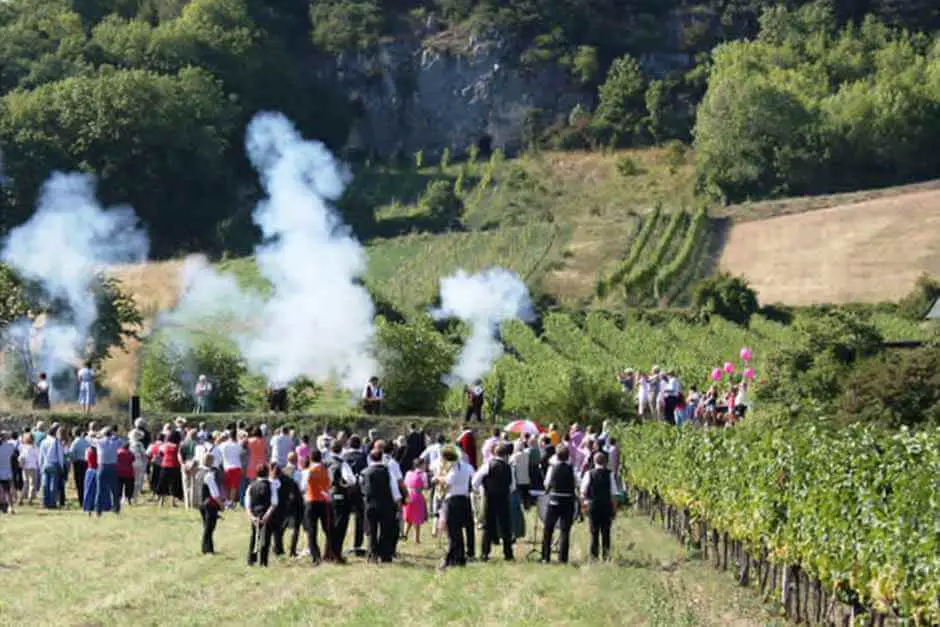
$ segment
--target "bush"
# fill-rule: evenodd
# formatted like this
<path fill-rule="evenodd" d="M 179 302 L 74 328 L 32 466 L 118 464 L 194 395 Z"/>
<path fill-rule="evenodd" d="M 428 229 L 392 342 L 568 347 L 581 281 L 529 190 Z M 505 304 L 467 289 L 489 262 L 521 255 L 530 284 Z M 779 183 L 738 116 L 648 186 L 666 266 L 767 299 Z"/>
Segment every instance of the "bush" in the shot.
<path fill-rule="evenodd" d="M 461 200 L 455 192 L 453 183 L 446 180 L 436 180 L 430 182 L 418 200 L 418 205 L 431 216 L 443 216 L 452 219 L 458 218 L 463 205 Z"/>
<path fill-rule="evenodd" d="M 456 354 L 456 347 L 448 343 L 435 329 L 430 319 L 426 317 L 421 317 L 409 323 L 392 323 L 381 318 L 377 318 L 377 340 L 382 384 L 386 394 L 386 410 L 390 413 L 402 413 L 435 415 L 441 412 L 448 388 L 443 379 L 452 367 Z"/>
<path fill-rule="evenodd" d="M 759 307 L 756 292 L 750 288 L 745 280 L 741 278 L 722 273 L 713 277 L 704 279 L 694 284 L 692 302 L 693 306 L 700 313 L 706 315 L 716 315 L 742 326 L 748 326 L 751 316 L 758 312 Z"/>
<path fill-rule="evenodd" d="M 191 347 L 166 336 L 158 336 L 150 339 L 142 352 L 140 368 L 140 392 L 143 402 L 161 410 L 179 412 L 192 410 L 194 405 L 193 390 L 199 374 L 205 374 L 213 386 L 210 406 L 213 411 L 231 411 L 245 408 L 246 396 L 243 379 L 248 372 L 235 346 L 221 338 L 203 338 L 195 341 Z"/>
<path fill-rule="evenodd" d="M 940 296 L 940 280 L 935 279 L 924 273 L 918 279 L 912 291 L 899 302 L 899 313 L 906 318 L 919 322 L 923 320 Z"/>
<path fill-rule="evenodd" d="M 638 164 L 636 160 L 629 156 L 620 156 L 616 162 L 616 169 L 620 175 L 626 178 L 637 176 L 645 172 L 643 168 Z"/>
<path fill-rule="evenodd" d="M 615 60 L 609 68 L 605 82 L 598 88 L 598 98 L 599 102 L 595 116 L 599 121 L 610 125 L 613 134 L 621 141 L 632 137 L 640 131 L 646 107 L 645 97 L 646 80 L 638 61 L 628 54 Z"/>
<path fill-rule="evenodd" d="M 847 421 L 878 421 L 889 427 L 914 426 L 929 422 L 940 423 L 940 348 L 934 347 L 909 351 L 888 353 L 880 358 L 869 360 L 853 371 L 846 384 L 841 401 L 842 417 Z"/>

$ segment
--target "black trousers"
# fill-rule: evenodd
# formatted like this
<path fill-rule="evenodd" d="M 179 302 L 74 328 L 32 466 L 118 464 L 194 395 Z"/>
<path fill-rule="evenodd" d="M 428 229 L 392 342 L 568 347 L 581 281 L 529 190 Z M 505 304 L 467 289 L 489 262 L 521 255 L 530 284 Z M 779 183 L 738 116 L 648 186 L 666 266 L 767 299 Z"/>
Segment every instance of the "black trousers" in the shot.
<path fill-rule="evenodd" d="M 84 460 L 76 460 L 72 462 L 73 476 L 79 503 L 80 504 L 84 503 L 84 482 L 87 465 Z"/>
<path fill-rule="evenodd" d="M 287 529 L 291 530 L 290 544 L 289 549 L 289 555 L 294 558 L 297 554 L 297 548 L 299 540 L 299 532 L 302 525 L 303 512 L 297 511 L 298 512 L 287 513 L 274 517 L 272 524 L 274 529 L 273 536 L 274 553 L 279 556 L 284 554 L 284 535 Z"/>
<path fill-rule="evenodd" d="M 201 549 L 203 554 L 209 554 L 214 553 L 214 548 L 213 535 L 215 530 L 219 515 L 218 509 L 214 507 L 204 505 L 200 507 L 200 512 L 203 524 L 202 545 Z"/>
<path fill-rule="evenodd" d="M 354 518 L 354 531 L 353 546 L 354 550 L 358 552 L 363 549 L 365 534 L 365 508 L 363 498 L 360 496 L 353 497 L 348 500 L 349 514 Z"/>
<path fill-rule="evenodd" d="M 305 527 L 308 538 L 308 546 L 311 558 L 315 562 L 319 562 L 323 557 L 321 553 L 317 539 L 318 537 L 318 525 L 323 530 L 326 540 L 324 544 L 325 551 L 329 552 L 329 548 L 331 535 L 331 503 L 324 501 L 313 501 L 305 503 Z"/>
<path fill-rule="evenodd" d="M 663 417 L 664 421 L 671 424 L 675 424 L 675 413 L 679 400 L 677 396 L 666 396 L 664 399 L 664 406 Z"/>
<path fill-rule="evenodd" d="M 257 530 L 256 524 L 251 526 L 251 537 L 249 546 L 248 561 L 248 565 L 252 566 L 258 561 L 262 567 L 267 567 L 273 532 L 273 527 L 270 523 L 261 527 L 260 533 Z M 259 534 L 260 536 L 260 546 L 257 546 L 258 538 Z"/>
<path fill-rule="evenodd" d="M 343 544 L 347 533 L 350 515 L 350 501 L 347 499 L 338 499 L 333 502 L 333 512 L 330 553 L 332 558 L 336 560 L 342 560 L 343 552 Z"/>
<path fill-rule="evenodd" d="M 394 507 L 368 507 L 364 510 L 369 531 L 369 542 L 368 557 L 370 561 L 391 562 L 393 553 L 396 528 Z"/>
<path fill-rule="evenodd" d="M 494 537 L 499 536 L 505 559 L 513 560 L 512 543 L 511 509 L 509 495 L 494 497 L 487 494 L 485 506 L 485 513 L 481 553 L 482 559 L 488 559 Z"/>
<path fill-rule="evenodd" d="M 466 566 L 467 556 L 464 533 L 469 519 L 472 534 L 472 516 L 470 500 L 465 496 L 452 496 L 445 500 L 443 506 L 446 520 L 448 539 L 448 548 L 444 563 L 448 566 Z"/>
<path fill-rule="evenodd" d="M 60 475 L 57 483 L 58 489 L 58 502 L 60 508 L 64 508 L 66 503 L 65 488 L 68 475 L 68 467 L 60 467 Z"/>
<path fill-rule="evenodd" d="M 475 536 L 476 532 L 475 523 L 472 505 L 467 496 L 468 504 L 467 512 L 463 529 L 465 540 L 466 553 L 467 559 L 473 559 L 475 555 Z"/>
<path fill-rule="evenodd" d="M 483 422 L 483 412 L 482 407 L 476 408 L 478 407 L 468 406 L 465 411 L 464 420 L 466 422 L 470 422 L 474 418 L 479 422 Z"/>
<path fill-rule="evenodd" d="M 559 562 L 567 563 L 569 554 L 570 532 L 574 515 L 574 497 L 552 497 L 547 509 L 542 546 L 542 560 L 546 562 L 550 561 L 553 537 L 556 525 L 560 526 Z"/>
<path fill-rule="evenodd" d="M 591 536 L 590 553 L 593 558 L 598 558 L 601 551 L 605 560 L 610 558 L 612 512 L 607 510 L 589 512 L 589 520 Z"/>
<path fill-rule="evenodd" d="M 119 497 L 122 496 L 129 501 L 133 500 L 134 494 L 134 477 L 122 477 L 118 478 L 119 486 L 119 491 L 118 489 Z"/>

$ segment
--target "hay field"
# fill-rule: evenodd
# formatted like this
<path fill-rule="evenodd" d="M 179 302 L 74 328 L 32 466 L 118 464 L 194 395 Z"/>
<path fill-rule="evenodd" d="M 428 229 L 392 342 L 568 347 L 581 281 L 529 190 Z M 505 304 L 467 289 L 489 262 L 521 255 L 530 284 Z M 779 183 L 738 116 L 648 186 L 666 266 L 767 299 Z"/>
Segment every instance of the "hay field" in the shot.
<path fill-rule="evenodd" d="M 615 523 L 614 565 L 586 564 L 586 524 L 576 525 L 572 546 L 572 564 L 546 566 L 524 560 L 529 544 L 516 545 L 517 563 L 505 564 L 501 559 L 437 573 L 436 566 L 446 548 L 428 536 L 419 548 L 411 541 L 400 544 L 401 562 L 373 567 L 356 558 L 347 567 L 326 565 L 313 569 L 307 562 L 275 559 L 267 570 L 244 566 L 249 529 L 242 512 L 226 513 L 216 532 L 216 556 L 200 556 L 198 513 L 144 504 L 95 520 L 75 510 L 50 512 L 24 507 L 15 516 L 0 516 L 0 625 L 168 625 L 312 625 L 545 625 L 764 625 L 773 620 L 752 592 L 736 587 L 731 574 L 721 574 L 689 556 L 679 545 L 643 519 L 621 515 Z"/>
<path fill-rule="evenodd" d="M 921 273 L 940 274 L 940 191 L 930 188 L 818 210 L 735 224 L 731 230 L 720 261 L 722 270 L 745 276 L 758 291 L 761 303 L 781 302 L 792 305 L 852 302 L 878 302 L 898 299 L 908 293 Z"/>

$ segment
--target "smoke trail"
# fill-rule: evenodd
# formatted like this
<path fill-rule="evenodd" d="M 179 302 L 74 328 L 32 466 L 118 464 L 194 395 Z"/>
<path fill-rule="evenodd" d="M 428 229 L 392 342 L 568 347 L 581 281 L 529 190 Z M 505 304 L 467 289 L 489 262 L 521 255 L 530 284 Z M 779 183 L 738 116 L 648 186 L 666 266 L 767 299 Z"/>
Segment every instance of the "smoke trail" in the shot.
<path fill-rule="evenodd" d="M 94 287 L 97 273 L 110 264 L 144 261 L 150 248 L 146 232 L 138 227 L 138 218 L 130 207 L 103 208 L 96 200 L 94 178 L 77 173 L 53 173 L 42 187 L 37 209 L 29 221 L 11 230 L 4 244 L 0 258 L 26 280 L 34 281 L 40 286 L 48 304 L 56 304 L 56 317 L 47 316 L 35 339 L 34 348 L 38 354 L 38 367 L 54 374 L 70 368 L 87 355 L 87 343 L 91 340 L 90 333 L 98 314 Z"/>
<path fill-rule="evenodd" d="M 440 289 L 441 307 L 431 312 L 435 319 L 458 318 L 470 326 L 471 332 L 451 375 L 451 384 L 459 382 L 470 384 L 485 374 L 502 352 L 502 348 L 496 337 L 500 324 L 511 319 L 530 320 L 535 318 L 527 287 L 515 273 L 501 268 L 494 268 L 470 276 L 462 270 L 449 277 L 442 279 Z"/>
<path fill-rule="evenodd" d="M 368 291 L 356 281 L 366 270 L 365 252 L 329 205 L 341 195 L 349 177 L 322 143 L 304 140 L 292 124 L 280 113 L 260 113 L 251 121 L 246 134 L 246 152 L 260 176 L 267 197 L 257 207 L 253 217 L 266 239 L 255 251 L 259 271 L 272 285 L 271 295 L 259 313 L 260 327 L 240 343 L 251 368 L 274 381 L 289 381 L 301 375 L 321 381 L 330 377 L 350 389 L 357 389 L 377 368 L 372 352 L 374 307 Z"/>

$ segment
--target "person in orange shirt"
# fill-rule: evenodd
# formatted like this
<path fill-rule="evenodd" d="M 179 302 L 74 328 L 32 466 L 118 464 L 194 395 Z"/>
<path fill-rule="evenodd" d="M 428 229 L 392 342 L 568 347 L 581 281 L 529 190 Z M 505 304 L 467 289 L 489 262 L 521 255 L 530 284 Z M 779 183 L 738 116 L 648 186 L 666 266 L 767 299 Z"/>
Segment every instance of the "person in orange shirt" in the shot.
<path fill-rule="evenodd" d="M 305 500 L 304 522 L 308 539 L 309 552 L 315 566 L 321 562 L 321 554 L 317 541 L 318 530 L 316 525 L 322 526 L 326 538 L 325 547 L 328 552 L 331 545 L 330 531 L 332 522 L 332 504 L 330 498 L 331 479 L 327 468 L 322 462 L 322 453 L 318 448 L 313 448 L 310 453 L 310 463 L 308 467 Z"/>
<path fill-rule="evenodd" d="M 557 447 L 561 441 L 561 437 L 558 432 L 555 424 L 549 424 L 549 432 L 548 434 L 551 439 L 551 444 L 553 447 Z"/>
<path fill-rule="evenodd" d="M 249 482 L 254 481 L 257 477 L 257 467 L 268 464 L 268 445 L 261 431 L 260 427 L 254 427 L 251 434 L 247 441 L 248 457 L 248 464 L 246 470 L 246 475 Z"/>

